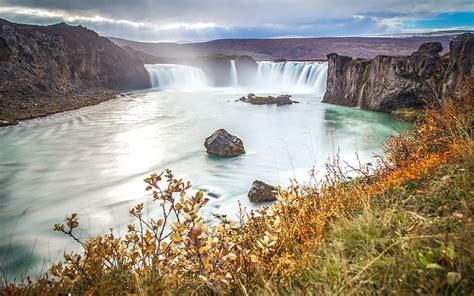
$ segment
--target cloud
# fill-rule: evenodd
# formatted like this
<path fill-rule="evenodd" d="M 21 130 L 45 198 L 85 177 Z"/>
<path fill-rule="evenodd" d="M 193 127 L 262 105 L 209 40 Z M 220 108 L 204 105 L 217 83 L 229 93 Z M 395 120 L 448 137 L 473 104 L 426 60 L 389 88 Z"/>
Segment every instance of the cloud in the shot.
<path fill-rule="evenodd" d="M 472 12 L 474 8 L 471 0 L 454 0 L 448 1 L 426 0 L 392 0 L 388 1 L 370 0 L 361 1 L 345 0 L 170 0 L 54 0 L 0 0 L 0 15 L 13 21 L 43 24 L 63 21 L 73 24 L 83 24 L 103 35 L 110 35 L 139 40 L 195 40 L 234 37 L 272 37 L 286 35 L 300 35 L 304 36 L 323 35 L 350 35 L 393 32 L 400 32 L 409 28 L 416 29 L 417 20 L 429 18 L 448 12 Z M 467 23 L 456 26 L 472 24 Z"/>

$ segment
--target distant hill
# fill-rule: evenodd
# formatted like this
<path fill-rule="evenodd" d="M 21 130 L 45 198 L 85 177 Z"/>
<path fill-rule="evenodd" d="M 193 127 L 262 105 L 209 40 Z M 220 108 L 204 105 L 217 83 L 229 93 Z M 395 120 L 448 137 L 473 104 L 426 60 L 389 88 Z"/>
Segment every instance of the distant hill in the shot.
<path fill-rule="evenodd" d="M 177 43 L 161 43 L 139 42 L 116 38 L 107 37 L 119 46 L 128 46 L 136 50 L 164 59 L 184 59 L 216 54 L 235 55 L 249 55 L 258 60 L 272 60 L 280 58 L 291 60 L 317 60 L 326 59 L 327 54 L 335 52 L 341 55 L 346 55 L 361 58 L 372 58 L 378 55 L 408 55 L 417 50 L 420 45 L 427 42 L 440 42 L 444 47 L 443 53 L 449 52 L 449 42 L 456 36 L 462 33 L 461 31 L 447 31 L 447 32 L 419 34 L 415 36 L 400 35 L 377 37 L 337 37 L 303 38 L 261 39 L 223 39 L 206 42 L 181 44 Z"/>

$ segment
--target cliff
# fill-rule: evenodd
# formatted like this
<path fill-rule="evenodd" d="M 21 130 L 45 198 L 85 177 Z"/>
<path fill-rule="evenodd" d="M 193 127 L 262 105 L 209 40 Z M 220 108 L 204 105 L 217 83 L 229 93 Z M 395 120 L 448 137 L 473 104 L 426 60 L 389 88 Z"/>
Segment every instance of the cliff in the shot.
<path fill-rule="evenodd" d="M 438 55 L 443 49 L 441 44 L 436 42 L 422 44 L 417 51 L 408 56 L 378 56 L 370 60 L 360 59 L 355 59 L 333 53 L 328 55 L 328 74 L 327 89 L 322 102 L 332 103 L 349 106 L 357 106 L 369 110 L 389 112 L 401 108 L 419 108 L 434 101 L 453 94 L 465 78 L 472 76 L 474 34 L 464 34 L 455 38 L 450 45 L 450 57 Z"/>
<path fill-rule="evenodd" d="M 0 119 L 14 120 L 28 118 L 66 110 L 84 105 L 88 105 L 90 100 L 100 97 L 99 101 L 117 91 L 149 87 L 149 78 L 142 62 L 132 56 L 109 40 L 100 36 L 96 33 L 81 26 L 70 26 L 64 23 L 48 26 L 37 26 L 17 24 L 0 19 Z"/>

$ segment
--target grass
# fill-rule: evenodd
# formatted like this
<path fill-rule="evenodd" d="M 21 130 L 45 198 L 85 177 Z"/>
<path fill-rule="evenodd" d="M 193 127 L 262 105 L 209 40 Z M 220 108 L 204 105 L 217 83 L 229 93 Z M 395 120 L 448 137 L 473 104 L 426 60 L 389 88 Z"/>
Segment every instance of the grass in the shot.
<path fill-rule="evenodd" d="M 239 221 L 232 221 L 221 215 L 218 225 L 205 225 L 199 211 L 208 202 L 201 192 L 191 193 L 191 184 L 175 177 L 170 170 L 145 179 L 157 207 L 163 212 L 159 217 L 147 217 L 143 212 L 143 204 L 138 204 L 128 213 L 136 219 L 122 238 L 111 233 L 81 242 L 76 236 L 75 230 L 79 225 L 79 218 L 75 213 L 54 228 L 75 240 L 84 247 L 80 254 L 66 254 L 64 260 L 56 264 L 38 280 L 6 285 L 2 294 L 30 295 L 35 294 L 126 294 L 205 295 L 236 294 L 240 295 L 383 294 L 468 294 L 474 291 L 474 231 L 472 218 L 474 197 L 472 169 L 474 165 L 472 131 L 474 119 L 471 89 L 459 99 L 445 102 L 441 108 L 427 110 L 422 121 L 416 122 L 412 131 L 395 136 L 386 142 L 384 156 L 376 159 L 375 164 L 358 168 L 359 178 L 349 178 L 337 161 L 328 167 L 328 174 L 315 185 L 294 184 L 288 188 L 280 188 L 280 198 L 272 207 L 246 213 L 241 210 Z"/>

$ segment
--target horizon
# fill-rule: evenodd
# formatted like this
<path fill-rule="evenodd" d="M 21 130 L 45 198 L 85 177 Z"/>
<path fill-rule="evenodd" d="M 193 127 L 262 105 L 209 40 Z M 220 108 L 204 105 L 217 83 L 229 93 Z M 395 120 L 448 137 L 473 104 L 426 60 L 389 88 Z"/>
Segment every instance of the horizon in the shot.
<path fill-rule="evenodd" d="M 0 13 L 4 19 L 12 22 L 36 25 L 49 25 L 62 22 L 72 25 L 82 25 L 96 32 L 101 36 L 118 38 L 140 42 L 166 42 L 183 43 L 204 42 L 225 39 L 287 39 L 337 37 L 383 37 L 407 34 L 424 34 L 441 31 L 467 31 L 474 30 L 474 6 L 471 1 L 458 0 L 440 3 L 436 1 L 412 1 L 396 0 L 389 3 L 380 3 L 376 1 L 367 1 L 355 4 L 345 0 L 330 1 L 326 0 L 312 1 L 305 0 L 293 1 L 259 1 L 252 3 L 243 0 L 231 2 L 207 0 L 196 3 L 192 1 L 179 1 L 172 3 L 161 1 L 138 0 L 131 3 L 125 0 L 115 1 L 113 8 L 103 1 L 66 1 L 0 0 Z"/>

